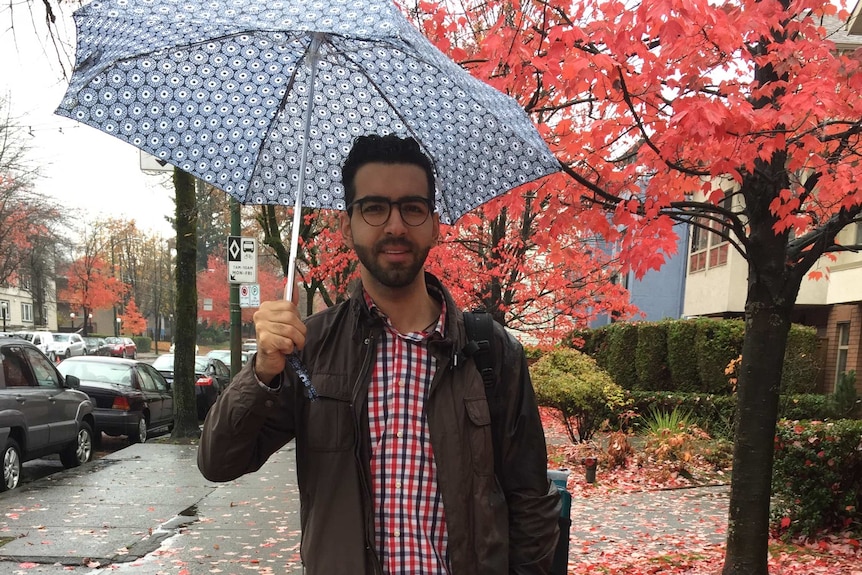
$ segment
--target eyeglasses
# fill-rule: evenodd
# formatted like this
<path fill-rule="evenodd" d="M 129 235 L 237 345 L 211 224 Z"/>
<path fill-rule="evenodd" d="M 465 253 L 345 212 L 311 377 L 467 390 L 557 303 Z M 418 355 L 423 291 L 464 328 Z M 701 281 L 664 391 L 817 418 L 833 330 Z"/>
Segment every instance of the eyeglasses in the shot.
<path fill-rule="evenodd" d="M 391 209 L 393 205 L 397 205 L 402 220 L 405 224 L 413 227 L 422 225 L 426 222 L 431 212 L 431 201 L 426 198 L 414 196 L 393 200 L 383 197 L 370 196 L 356 200 L 347 206 L 348 211 L 357 208 L 363 219 L 368 225 L 376 227 L 382 226 L 387 223 L 391 215 Z"/>

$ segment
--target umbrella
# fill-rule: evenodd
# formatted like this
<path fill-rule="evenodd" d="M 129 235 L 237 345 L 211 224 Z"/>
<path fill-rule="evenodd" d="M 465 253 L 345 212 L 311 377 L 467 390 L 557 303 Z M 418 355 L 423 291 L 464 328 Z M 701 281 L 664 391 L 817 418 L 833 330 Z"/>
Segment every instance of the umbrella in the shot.
<path fill-rule="evenodd" d="M 243 204 L 289 204 L 295 206 L 287 289 L 293 289 L 301 207 L 344 209 L 344 192 L 340 182 L 340 168 L 357 135 L 394 133 L 415 138 L 433 161 L 437 177 L 436 202 L 443 223 L 452 223 L 468 211 L 513 188 L 559 170 L 559 164 L 517 101 L 476 79 L 440 52 L 403 16 L 390 0 L 96 0 L 74 12 L 77 36 L 75 69 L 57 113 L 105 131 L 227 192 Z"/>

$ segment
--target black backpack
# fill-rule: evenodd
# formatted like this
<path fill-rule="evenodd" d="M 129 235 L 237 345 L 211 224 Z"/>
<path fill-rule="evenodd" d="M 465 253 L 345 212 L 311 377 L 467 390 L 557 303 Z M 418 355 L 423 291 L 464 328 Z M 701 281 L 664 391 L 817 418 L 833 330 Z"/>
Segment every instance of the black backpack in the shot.
<path fill-rule="evenodd" d="M 499 477 L 502 466 L 500 449 L 502 433 L 500 426 L 502 406 L 496 372 L 496 355 L 493 319 L 490 313 L 478 311 L 464 313 L 465 327 L 468 341 L 461 353 L 467 357 L 472 357 L 484 383 L 486 396 L 489 406 L 491 422 L 492 443 L 494 448 L 494 460 L 495 472 Z M 567 571 L 571 518 L 561 515 L 558 521 L 560 531 L 552 566 L 551 575 L 565 575 Z"/>

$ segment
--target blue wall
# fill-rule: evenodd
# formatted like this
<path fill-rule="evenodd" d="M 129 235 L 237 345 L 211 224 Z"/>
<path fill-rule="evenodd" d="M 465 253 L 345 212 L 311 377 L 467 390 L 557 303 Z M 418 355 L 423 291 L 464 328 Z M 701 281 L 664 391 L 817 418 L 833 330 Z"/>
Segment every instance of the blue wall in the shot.
<path fill-rule="evenodd" d="M 645 316 L 634 318 L 641 321 L 657 321 L 668 318 L 677 319 L 682 317 L 683 308 L 688 246 L 688 224 L 677 224 L 674 229 L 678 235 L 677 253 L 669 258 L 659 271 L 648 271 L 640 281 L 630 272 L 628 278 L 628 289 L 631 295 L 631 302 L 635 304 Z M 610 324 L 610 319 L 606 314 L 592 321 L 591 327 L 595 328 Z"/>

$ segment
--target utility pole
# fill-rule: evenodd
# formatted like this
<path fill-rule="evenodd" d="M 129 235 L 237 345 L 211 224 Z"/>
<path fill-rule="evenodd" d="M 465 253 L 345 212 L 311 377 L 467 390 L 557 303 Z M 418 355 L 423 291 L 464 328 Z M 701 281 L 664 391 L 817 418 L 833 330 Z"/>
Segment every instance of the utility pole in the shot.
<path fill-rule="evenodd" d="M 241 367 L 241 348 L 242 344 L 241 321 L 241 310 L 239 300 L 239 284 L 233 283 L 229 283 L 230 329 L 230 344 L 231 356 L 230 365 L 231 379 L 236 376 Z M 230 228 L 232 236 L 241 236 L 240 207 L 239 202 L 232 197 L 230 201 L 231 221 Z"/>

